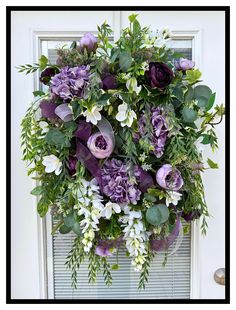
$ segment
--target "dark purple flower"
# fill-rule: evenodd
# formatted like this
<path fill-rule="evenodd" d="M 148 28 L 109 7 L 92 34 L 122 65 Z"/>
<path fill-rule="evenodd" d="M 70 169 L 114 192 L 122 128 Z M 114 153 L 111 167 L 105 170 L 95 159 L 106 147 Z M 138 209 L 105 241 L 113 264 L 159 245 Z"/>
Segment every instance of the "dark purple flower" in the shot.
<path fill-rule="evenodd" d="M 89 123 L 84 120 L 79 120 L 77 127 L 77 128 L 74 133 L 74 136 L 85 142 L 87 142 L 88 138 L 90 137 L 92 132 L 92 128 L 91 123 Z"/>
<path fill-rule="evenodd" d="M 199 219 L 201 215 L 201 212 L 198 210 L 194 210 L 192 211 L 191 211 L 187 213 L 182 213 L 182 215 L 181 215 L 185 220 L 185 221 L 189 222 L 195 220 L 195 219 Z"/>
<path fill-rule="evenodd" d="M 58 118 L 56 114 L 55 115 L 55 110 L 57 106 L 56 103 L 50 101 L 45 99 L 40 102 L 39 106 L 41 110 L 42 117 L 45 118 L 54 119 Z"/>
<path fill-rule="evenodd" d="M 148 188 L 151 188 L 154 184 L 153 178 L 152 177 L 148 172 L 144 171 L 141 167 L 137 165 L 137 166 L 134 167 L 134 174 L 137 180 L 139 189 L 143 192 L 146 192 Z"/>
<path fill-rule="evenodd" d="M 182 71 L 180 70 L 184 71 L 188 70 L 193 69 L 194 65 L 195 67 L 195 62 L 191 60 L 185 58 L 181 58 L 179 59 L 174 61 L 174 65 L 177 70 Z"/>
<path fill-rule="evenodd" d="M 61 119 L 65 122 L 71 121 L 73 119 L 73 115 L 72 111 L 68 106 L 66 103 L 64 104 L 62 104 L 58 105 L 56 109 L 55 110 L 55 114 Z"/>
<path fill-rule="evenodd" d="M 78 161 L 76 157 L 71 155 L 70 155 L 67 162 L 67 167 L 70 175 L 72 176 L 76 173 L 76 169 L 77 161 Z"/>
<path fill-rule="evenodd" d="M 153 108 L 151 111 L 151 128 L 152 132 L 151 133 L 150 142 L 154 149 L 153 153 L 155 154 L 157 158 L 160 158 L 163 154 L 165 145 L 168 135 L 169 132 L 164 113 L 163 109 L 159 108 Z M 138 123 L 139 132 L 141 136 L 145 136 L 148 132 L 147 120 L 146 115 L 142 115 L 139 120 Z"/>
<path fill-rule="evenodd" d="M 116 159 L 110 159 L 112 160 L 107 160 L 104 164 L 103 168 L 101 170 L 101 176 L 102 180 L 103 192 L 106 196 L 108 196 L 111 201 L 119 203 L 127 203 L 136 204 L 140 198 L 141 192 L 137 187 L 137 185 L 130 181 L 129 174 L 129 169 L 127 165 L 121 161 Z"/>
<path fill-rule="evenodd" d="M 112 256 L 112 250 L 113 244 L 110 242 L 103 240 L 99 242 L 95 249 L 95 253 L 100 256 L 104 257 L 108 256 Z"/>
<path fill-rule="evenodd" d="M 87 66 L 82 65 L 84 66 L 72 67 L 74 68 L 65 67 L 61 69 L 59 73 L 54 76 L 51 80 L 50 84 L 50 88 L 52 93 L 58 96 L 66 101 L 71 99 L 74 97 L 82 98 L 84 96 L 84 92 L 89 80 L 90 72 L 89 73 L 90 68 L 91 67 Z"/>
<path fill-rule="evenodd" d="M 94 35 L 90 33 L 86 33 L 81 39 L 80 42 L 80 46 L 81 50 L 82 50 L 86 49 L 88 52 L 95 51 L 97 47 L 97 39 Z"/>
<path fill-rule="evenodd" d="M 114 144 L 112 138 L 108 135 L 98 132 L 92 135 L 91 135 L 87 142 L 87 145 L 92 154 L 97 158 L 102 159 L 109 157 L 112 153 L 114 148 Z"/>
<path fill-rule="evenodd" d="M 163 188 L 169 190 L 178 191 L 183 185 L 183 180 L 180 172 L 177 168 L 173 169 L 171 165 L 169 164 L 165 164 L 157 171 L 156 176 L 157 183 Z"/>
<path fill-rule="evenodd" d="M 156 88 L 163 89 L 167 87 L 171 82 L 173 78 L 173 72 L 166 64 L 158 62 L 151 62 L 149 65 L 149 70 L 146 71 L 145 74 L 147 78 L 148 82 L 151 87 L 152 88 Z"/>
<path fill-rule="evenodd" d="M 40 80 L 43 84 L 48 85 L 51 79 L 51 77 L 52 77 L 56 74 L 57 70 L 58 69 L 51 67 L 46 68 L 44 71 L 43 70 L 40 76 Z"/>
<path fill-rule="evenodd" d="M 102 79 L 102 89 L 105 90 L 113 89 L 117 89 L 118 85 L 116 76 L 108 73 L 109 74 L 104 75 L 104 77 Z"/>

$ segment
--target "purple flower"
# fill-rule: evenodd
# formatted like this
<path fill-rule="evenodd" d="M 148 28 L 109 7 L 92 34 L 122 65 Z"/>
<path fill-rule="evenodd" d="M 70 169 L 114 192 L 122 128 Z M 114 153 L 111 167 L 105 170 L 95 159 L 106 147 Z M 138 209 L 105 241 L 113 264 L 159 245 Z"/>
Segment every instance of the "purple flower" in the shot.
<path fill-rule="evenodd" d="M 74 136 L 85 142 L 87 142 L 87 141 L 90 136 L 92 132 L 92 128 L 91 123 L 89 123 L 84 120 L 79 120 L 77 127 L 77 128 L 74 133 Z"/>
<path fill-rule="evenodd" d="M 40 109 L 41 109 L 41 113 L 43 118 L 56 119 L 57 117 L 56 113 L 55 115 L 55 110 L 57 106 L 56 103 L 50 101 L 45 99 L 46 100 L 42 100 L 39 105 Z"/>
<path fill-rule="evenodd" d="M 149 65 L 149 70 L 146 71 L 145 74 L 147 78 L 148 82 L 151 87 L 152 88 L 156 88 L 163 89 L 167 87 L 171 82 L 173 78 L 173 72 L 166 64 L 158 62 L 151 62 Z"/>
<path fill-rule="evenodd" d="M 95 51 L 97 47 L 97 39 L 94 35 L 90 33 L 86 33 L 81 39 L 80 42 L 80 46 L 81 50 L 82 50 L 86 49 L 88 52 Z"/>
<path fill-rule="evenodd" d="M 180 172 L 177 168 L 173 169 L 171 165 L 169 164 L 165 164 L 158 170 L 156 174 L 156 178 L 157 182 L 162 188 L 174 191 L 178 191 L 183 185 L 183 180 Z"/>
<path fill-rule="evenodd" d="M 110 159 L 112 160 L 107 160 L 104 164 L 103 168 L 101 170 L 101 174 L 103 190 L 104 194 L 109 197 L 111 201 L 118 203 L 127 203 L 136 204 L 140 198 L 141 192 L 137 187 L 137 185 L 130 181 L 129 174 L 129 169 L 127 165 L 121 161 L 116 159 Z"/>
<path fill-rule="evenodd" d="M 157 158 L 159 158 L 163 155 L 164 151 L 165 144 L 169 133 L 168 126 L 166 122 L 163 109 L 159 108 L 154 108 L 150 111 L 152 112 L 151 117 L 151 128 L 152 130 L 150 140 L 151 145 L 154 147 L 154 151 L 153 151 Z M 145 115 L 142 115 L 139 120 L 138 123 L 139 132 L 141 136 L 145 136 L 148 132 L 147 131 L 147 119 Z"/>
<path fill-rule="evenodd" d="M 49 67 L 47 68 L 43 71 L 42 72 L 40 76 L 40 80 L 43 84 L 48 85 L 49 81 L 50 83 L 51 77 L 55 75 L 57 71 L 57 69 L 52 67 Z"/>
<path fill-rule="evenodd" d="M 139 184 L 138 186 L 139 188 L 142 192 L 146 192 L 148 188 L 151 188 L 154 184 L 152 176 L 147 172 L 143 170 L 140 166 L 136 165 L 134 169 L 134 174 Z"/>
<path fill-rule="evenodd" d="M 193 69 L 194 65 L 195 67 L 195 62 L 191 60 L 189 60 L 185 58 L 181 58 L 179 59 L 174 61 L 174 65 L 177 70 L 182 71 L 180 70 L 184 71 L 188 70 Z"/>
<path fill-rule="evenodd" d="M 91 67 L 87 66 L 82 65 L 84 66 L 72 67 L 74 68 L 65 67 L 61 69 L 59 73 L 54 76 L 51 80 L 50 85 L 51 92 L 56 95 L 63 99 L 65 101 L 72 99 L 73 97 L 82 98 L 84 95 L 85 89 L 88 83 L 89 78 L 90 74 L 89 72 L 90 68 Z"/>
<path fill-rule="evenodd" d="M 182 215 L 181 215 L 185 220 L 185 221 L 189 222 L 195 220 L 195 219 L 199 219 L 201 215 L 201 212 L 198 210 L 194 210 L 192 211 L 191 211 L 187 213 L 182 213 Z"/>
<path fill-rule="evenodd" d="M 108 73 L 102 78 L 102 89 L 105 90 L 113 89 L 117 89 L 118 85 L 116 76 Z"/>
<path fill-rule="evenodd" d="M 92 154 L 97 158 L 101 159 L 109 157 L 112 153 L 114 148 L 114 144 L 110 136 L 103 133 L 104 134 L 102 134 L 99 132 L 98 132 L 90 136 L 87 142 L 87 145 Z"/>
<path fill-rule="evenodd" d="M 76 169 L 77 161 L 78 161 L 76 157 L 71 155 L 70 155 L 67 162 L 67 166 L 69 173 L 71 176 L 75 174 L 76 173 Z"/>
<path fill-rule="evenodd" d="M 104 257 L 108 256 L 112 256 L 112 250 L 111 252 L 113 245 L 113 244 L 107 241 L 103 240 L 101 241 L 100 241 L 96 247 L 95 252 L 98 255 Z"/>
<path fill-rule="evenodd" d="M 68 106 L 66 103 L 64 104 L 60 104 L 55 110 L 55 114 L 59 117 L 65 122 L 71 121 L 73 119 L 73 115 L 72 111 Z"/>

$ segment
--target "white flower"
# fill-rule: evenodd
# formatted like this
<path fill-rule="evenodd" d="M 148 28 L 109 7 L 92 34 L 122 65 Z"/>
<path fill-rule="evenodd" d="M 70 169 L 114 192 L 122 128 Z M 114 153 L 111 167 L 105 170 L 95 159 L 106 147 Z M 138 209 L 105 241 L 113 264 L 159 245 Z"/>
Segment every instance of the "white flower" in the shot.
<path fill-rule="evenodd" d="M 132 110 L 128 109 L 128 107 L 127 103 L 124 103 L 118 106 L 118 112 L 116 116 L 116 119 L 121 122 L 121 125 L 122 127 L 126 126 L 131 127 L 131 126 L 133 122 L 134 118 L 136 118 L 136 113 Z"/>
<path fill-rule="evenodd" d="M 104 216 L 106 219 L 110 219 L 111 215 L 112 217 L 113 209 L 115 213 L 120 213 L 121 211 L 120 205 L 119 205 L 115 203 L 109 202 L 104 206 L 106 207 L 102 210 L 101 214 L 103 218 Z"/>
<path fill-rule="evenodd" d="M 54 155 L 50 155 L 48 156 L 44 156 L 43 159 L 42 164 L 46 167 L 45 170 L 46 173 L 50 173 L 54 171 L 56 175 L 59 175 L 61 172 L 61 168 L 62 164 L 58 157 L 57 157 Z"/>
<path fill-rule="evenodd" d="M 152 169 L 152 165 L 150 164 L 149 164 L 143 163 L 145 164 L 141 164 L 143 165 L 141 166 L 143 170 L 147 171 Z"/>
<path fill-rule="evenodd" d="M 97 125 L 97 122 L 101 120 L 101 116 L 100 112 L 102 109 L 102 107 L 93 106 L 91 109 L 87 109 L 83 114 L 86 118 L 86 122 L 90 122 L 95 125 Z"/>
<path fill-rule="evenodd" d="M 131 78 L 128 80 L 127 79 L 126 85 L 127 89 L 131 92 L 136 92 L 136 94 L 140 94 L 138 93 L 140 92 L 142 88 L 141 84 L 138 88 L 137 83 L 137 82 L 136 78 L 133 77 Z"/>
<path fill-rule="evenodd" d="M 40 121 L 39 123 L 39 127 L 42 129 L 42 133 L 47 133 L 49 130 L 48 123 L 45 121 Z"/>
<path fill-rule="evenodd" d="M 172 191 L 167 191 L 166 204 L 167 208 L 170 204 L 176 205 L 175 206 L 177 205 L 179 200 L 181 200 L 182 194 L 178 192 Z"/>

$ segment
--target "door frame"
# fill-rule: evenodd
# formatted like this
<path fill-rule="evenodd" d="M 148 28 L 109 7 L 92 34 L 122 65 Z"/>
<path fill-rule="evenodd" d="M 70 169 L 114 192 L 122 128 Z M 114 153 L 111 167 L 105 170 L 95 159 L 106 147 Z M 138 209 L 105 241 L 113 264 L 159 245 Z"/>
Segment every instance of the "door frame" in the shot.
<path fill-rule="evenodd" d="M 38 260 L 40 273 L 39 277 L 40 285 L 40 298 L 44 299 L 53 298 L 53 281 L 50 280 L 48 276 L 48 271 L 53 275 L 52 244 L 52 238 L 49 232 L 51 229 L 51 217 L 49 213 L 46 218 L 42 219 L 38 216 L 37 222 L 38 236 L 38 251 L 39 255 Z M 200 237 L 200 225 L 198 220 L 191 224 L 191 263 L 190 286 L 190 299 L 200 299 L 200 272 L 201 268 L 200 263 L 201 250 Z M 33 47 L 32 62 L 36 62 L 42 53 L 42 41 L 47 39 L 56 40 L 58 39 L 63 40 L 71 39 L 72 40 L 82 36 L 84 32 L 81 32 L 77 30 L 69 30 L 61 31 L 57 29 L 48 29 L 47 31 L 37 30 L 31 30 L 31 36 L 33 43 Z M 192 57 L 198 67 L 201 68 L 202 56 L 202 29 L 174 29 L 172 31 L 174 39 L 192 39 Z M 116 41 L 119 37 L 121 27 L 120 29 L 121 12 L 117 11 L 113 12 L 114 16 L 114 31 L 110 39 Z M 34 84 L 33 82 L 34 89 L 39 89 L 39 73 L 37 72 L 34 76 Z M 96 35 L 95 31 L 92 32 Z"/>

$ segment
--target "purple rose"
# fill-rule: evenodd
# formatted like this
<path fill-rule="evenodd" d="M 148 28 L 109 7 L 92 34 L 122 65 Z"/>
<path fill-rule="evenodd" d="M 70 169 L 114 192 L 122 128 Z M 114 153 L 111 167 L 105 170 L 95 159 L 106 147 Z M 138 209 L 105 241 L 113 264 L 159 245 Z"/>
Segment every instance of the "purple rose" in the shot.
<path fill-rule="evenodd" d="M 55 114 L 59 117 L 65 122 L 71 121 L 73 119 L 73 115 L 72 111 L 68 106 L 67 104 L 60 104 L 55 110 Z"/>
<path fill-rule="evenodd" d="M 195 67 L 195 62 L 191 60 L 189 60 L 185 58 L 181 58 L 179 59 L 174 61 L 174 65 L 176 69 L 180 71 L 184 71 L 188 70 L 193 69 L 194 65 Z"/>
<path fill-rule="evenodd" d="M 80 42 L 80 46 L 81 50 L 82 50 L 86 49 L 88 52 L 95 51 L 97 47 L 97 39 L 94 35 L 90 33 L 86 33 L 81 39 Z"/>
<path fill-rule="evenodd" d="M 113 89 L 117 89 L 118 85 L 116 76 L 111 74 L 106 74 L 102 79 L 102 89 L 105 90 Z"/>
<path fill-rule="evenodd" d="M 53 77 L 56 73 L 57 72 L 59 71 L 55 68 L 49 67 L 47 68 L 43 71 L 42 72 L 40 76 L 40 80 L 43 84 L 48 85 L 49 81 L 50 83 L 51 77 Z"/>
<path fill-rule="evenodd" d="M 173 169 L 171 165 L 169 164 L 165 164 L 157 171 L 156 176 L 157 183 L 163 188 L 169 190 L 178 191 L 183 185 L 183 180 L 180 172 L 177 168 Z"/>
<path fill-rule="evenodd" d="M 103 133 L 104 134 L 102 134 L 99 132 L 98 132 L 90 136 L 87 142 L 87 145 L 92 154 L 97 158 L 101 159 L 109 157 L 112 153 L 114 148 L 114 144 L 110 136 Z"/>
<path fill-rule="evenodd" d="M 78 161 L 76 157 L 71 155 L 70 155 L 67 162 L 67 167 L 70 175 L 72 176 L 76 173 L 76 169 L 77 161 Z"/>
<path fill-rule="evenodd" d="M 163 89 L 167 87 L 171 82 L 173 78 L 173 72 L 166 64 L 158 62 L 151 62 L 149 65 L 149 70 L 146 71 L 145 74 L 147 78 L 148 82 L 151 87 L 152 88 L 156 88 Z"/>
<path fill-rule="evenodd" d="M 46 100 L 42 100 L 39 105 L 40 109 L 41 109 L 41 113 L 43 118 L 56 119 L 58 118 L 56 114 L 55 115 L 55 110 L 57 106 L 56 103 L 49 101 L 45 99 Z"/>

